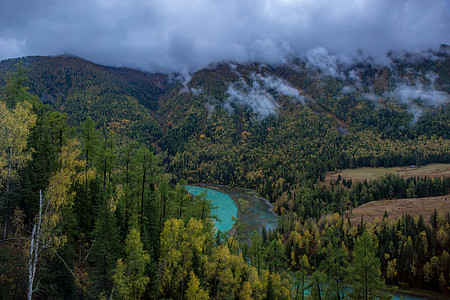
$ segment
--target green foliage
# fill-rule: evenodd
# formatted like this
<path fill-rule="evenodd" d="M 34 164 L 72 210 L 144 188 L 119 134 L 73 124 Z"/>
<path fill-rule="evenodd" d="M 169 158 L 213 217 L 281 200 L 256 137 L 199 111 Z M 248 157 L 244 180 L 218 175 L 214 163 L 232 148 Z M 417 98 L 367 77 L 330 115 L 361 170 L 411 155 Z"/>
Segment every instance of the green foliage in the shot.
<path fill-rule="evenodd" d="M 158 139 L 161 135 L 161 130 L 150 109 L 154 109 L 157 105 L 158 96 L 170 85 L 166 76 L 158 74 L 152 75 L 131 69 L 103 67 L 73 56 L 61 56 L 57 57 L 29 57 L 23 59 L 23 66 L 28 69 L 28 84 L 30 92 L 34 93 L 45 103 L 69 115 L 69 124 L 73 126 L 85 121 L 88 116 L 95 120 L 101 129 L 105 131 L 110 130 L 117 132 L 121 140 L 135 139 L 141 141 Z M 12 70 L 15 61 L 3 61 L 0 67 L 1 72 Z"/>
<path fill-rule="evenodd" d="M 450 264 L 449 216 L 432 215 L 429 225 L 422 217 L 416 220 L 406 214 L 396 222 L 386 217 L 377 224 L 360 223 L 354 227 L 346 221 L 353 207 L 372 200 L 447 195 L 450 185 L 449 178 L 404 178 L 391 175 L 365 182 L 340 181 L 318 186 L 327 171 L 364 166 L 383 167 L 449 161 L 449 104 L 434 108 L 418 100 L 415 104 L 423 109 L 423 117 L 414 125 L 408 107 L 393 99 L 384 99 L 375 104 L 365 98 L 368 92 L 381 97 L 395 88 L 397 78 L 430 84 L 423 75 L 430 69 L 441 77 L 434 83 L 436 88 L 448 91 L 449 57 L 438 53 L 439 61 L 396 61 L 391 70 L 361 63 L 361 84 L 351 93 L 342 93 L 343 87 L 353 83 L 311 72 L 300 63 L 294 68 L 257 64 L 235 65 L 221 64 L 197 71 L 186 86 L 162 74 L 149 74 L 129 69 L 102 67 L 74 57 L 27 57 L 8 78 L 1 92 L 0 111 L 0 175 L 3 231 L 8 238 L 0 243 L 0 292 L 10 298 L 25 298 L 30 233 L 39 207 L 39 189 L 51 190 L 46 235 L 54 247 L 41 257 L 36 279 L 41 285 L 34 295 L 41 298 L 115 297 L 126 299 L 152 298 L 225 299 L 272 299 L 303 298 L 305 289 L 310 289 L 311 297 L 329 299 L 383 297 L 384 282 L 445 291 L 448 287 Z M 204 196 L 192 197 L 185 189 L 186 181 L 203 182 L 250 187 L 276 203 L 280 226 L 274 231 L 253 232 L 249 241 L 239 242 L 239 222 L 234 236 L 214 231 L 214 209 Z M 229 84 L 241 80 L 250 85 L 257 74 L 277 77 L 298 90 L 305 100 L 301 102 L 279 94 L 273 89 L 266 91 L 279 103 L 278 114 L 262 120 L 246 106 L 227 102 Z M 12 70 L 14 60 L 0 62 L 0 70 Z M 37 94 L 48 106 L 42 104 L 29 91 Z M 225 102 L 235 110 L 230 115 Z M 24 65 L 28 68 L 28 88 Z M 57 160 L 63 154 L 67 161 Z"/>
<path fill-rule="evenodd" d="M 381 277 L 380 264 L 380 260 L 376 256 L 376 251 L 375 253 L 376 246 L 371 235 L 369 233 L 365 232 L 362 236 L 358 237 L 355 244 L 352 263 L 349 267 L 347 281 L 352 286 L 353 290 L 350 296 L 355 299 L 376 299 L 382 295 L 381 291 L 385 289 L 384 282 Z"/>
<path fill-rule="evenodd" d="M 263 241 L 261 235 L 256 231 L 254 231 L 251 236 L 251 244 L 249 252 L 250 258 L 250 262 L 253 266 L 257 268 L 258 272 L 259 275 L 260 273 L 264 263 L 263 258 Z"/>
<path fill-rule="evenodd" d="M 132 228 L 125 242 L 125 259 L 118 259 L 116 270 L 115 268 L 113 279 L 115 286 L 117 289 L 117 295 L 122 299 L 140 299 L 144 292 L 146 287 L 150 280 L 150 278 L 144 275 L 146 267 L 150 262 L 150 255 L 143 249 L 143 245 L 140 239 L 140 232 L 134 228 Z"/>
<path fill-rule="evenodd" d="M 118 234 L 116 221 L 109 200 L 103 202 L 103 204 L 100 208 L 95 224 L 95 228 L 92 234 L 92 241 L 91 258 L 96 267 L 94 270 L 93 275 L 94 282 L 93 291 L 96 294 L 100 292 L 106 293 L 106 295 L 110 295 L 113 290 L 113 278 L 114 270 L 117 265 L 117 261 L 122 251 Z"/>
<path fill-rule="evenodd" d="M 342 93 L 343 88 L 354 83 L 311 73 L 300 63 L 295 69 L 287 66 L 273 67 L 257 64 L 237 65 L 235 70 L 227 64 L 219 64 L 213 68 L 202 69 L 193 74 L 190 82 L 185 86 L 165 75 L 144 73 L 129 69 L 105 68 L 71 56 L 28 58 L 23 63 L 29 68 L 30 90 L 38 94 L 41 99 L 56 109 L 68 113 L 70 125 L 80 124 L 89 117 L 93 118 L 101 131 L 115 131 L 119 145 L 130 139 L 146 143 L 166 151 L 168 155 L 164 162 L 168 165 L 167 171 L 174 174 L 177 179 L 185 178 L 190 182 L 204 182 L 251 187 L 274 202 L 282 193 L 303 182 L 314 182 L 323 177 L 326 171 L 361 166 L 385 167 L 436 162 L 449 162 L 448 141 L 450 124 L 447 117 L 450 109 L 448 103 L 436 108 L 419 103 L 424 112 L 422 118 L 414 124 L 408 107 L 393 99 L 385 99 L 384 93 L 393 90 L 397 81 L 416 81 L 431 84 L 423 74 L 431 70 L 439 75 L 434 87 L 445 91 L 449 77 L 442 71 L 448 69 L 449 60 L 444 51 L 437 50 L 434 54 L 440 59 L 436 61 L 412 61 L 395 58 L 395 66 L 391 70 L 370 64 L 358 64 L 362 84 L 349 93 Z M 238 81 L 240 77 L 250 85 L 254 74 L 277 77 L 298 90 L 306 99 L 303 104 L 268 90 L 280 104 L 278 116 L 258 121 L 247 108 L 238 105 L 234 107 L 234 114 L 229 114 L 224 108 L 229 84 Z M 371 90 L 384 100 L 376 105 L 365 97 Z M 0 69 L 12 69 L 13 60 L 0 63 Z"/>
<path fill-rule="evenodd" d="M 327 273 L 326 284 L 324 290 L 325 298 L 330 299 L 341 299 L 342 295 L 346 289 L 344 282 L 344 278 L 346 274 L 346 269 L 348 264 L 349 258 L 345 248 L 345 244 L 333 246 L 330 242 L 325 249 L 324 247 L 325 254 L 325 258 L 320 265 L 322 270 L 323 270 Z"/>
<path fill-rule="evenodd" d="M 275 273 L 280 270 L 281 270 L 284 265 L 285 265 L 284 261 L 285 259 L 284 246 L 281 241 L 277 240 L 272 240 L 268 246 L 266 250 L 266 259 L 268 267 L 269 270 Z"/>
<path fill-rule="evenodd" d="M 186 299 L 189 300 L 205 300 L 209 299 L 208 293 L 201 288 L 199 287 L 200 283 L 193 272 L 191 270 L 190 276 L 190 280 L 188 284 L 188 288 L 186 292 Z"/>
<path fill-rule="evenodd" d="M 172 296 L 179 294 L 183 295 L 188 276 L 193 266 L 193 258 L 203 252 L 203 247 L 206 237 L 203 231 L 203 225 L 201 221 L 192 218 L 186 225 L 182 220 L 172 219 L 165 222 L 163 230 L 161 234 L 161 253 L 158 270 L 159 269 L 158 279 L 160 280 L 160 287 L 163 295 Z"/>
<path fill-rule="evenodd" d="M 13 108 L 17 105 L 15 104 L 26 101 L 33 103 L 37 102 L 37 97 L 29 93 L 26 84 L 29 80 L 27 76 L 29 69 L 24 67 L 23 60 L 14 65 L 15 67 L 15 71 L 11 73 L 6 73 L 6 84 L 3 88 L 4 100 L 9 108 Z"/>

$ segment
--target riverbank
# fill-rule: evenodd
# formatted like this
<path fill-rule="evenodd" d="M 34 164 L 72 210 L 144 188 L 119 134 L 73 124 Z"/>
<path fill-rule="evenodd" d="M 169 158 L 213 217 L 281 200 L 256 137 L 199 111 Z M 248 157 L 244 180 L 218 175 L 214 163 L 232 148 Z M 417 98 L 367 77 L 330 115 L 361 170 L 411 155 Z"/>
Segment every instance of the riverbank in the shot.
<path fill-rule="evenodd" d="M 197 183 L 189 185 L 202 188 L 209 189 L 229 195 L 237 208 L 237 216 L 240 223 L 244 225 L 243 233 L 249 235 L 254 230 L 258 230 L 260 231 L 263 226 L 268 230 L 274 230 L 277 224 L 277 216 L 272 209 L 273 207 L 268 200 L 260 196 L 256 191 L 249 189 L 232 187 L 225 185 Z M 236 229 L 234 225 L 229 232 L 230 236 L 236 234 Z M 240 206 L 246 203 L 246 208 Z M 241 199 L 241 204 L 239 200 L 239 199 Z"/>
<path fill-rule="evenodd" d="M 434 300 L 450 300 L 450 295 L 431 291 L 422 289 L 407 289 L 399 288 L 395 291 L 395 295 L 401 296 L 405 296 L 410 297 L 421 299 Z"/>

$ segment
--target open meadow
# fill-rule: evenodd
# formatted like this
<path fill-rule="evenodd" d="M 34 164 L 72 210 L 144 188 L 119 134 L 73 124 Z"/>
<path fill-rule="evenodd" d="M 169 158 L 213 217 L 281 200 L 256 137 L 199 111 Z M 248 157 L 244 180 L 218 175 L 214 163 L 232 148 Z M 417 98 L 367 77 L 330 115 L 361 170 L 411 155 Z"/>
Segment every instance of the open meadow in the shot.
<path fill-rule="evenodd" d="M 423 177 L 425 176 L 434 178 L 435 177 L 450 176 L 450 164 L 430 164 L 425 166 L 421 166 L 415 167 L 409 166 L 386 168 L 375 168 L 367 167 L 341 170 L 341 171 L 333 173 L 327 173 L 326 176 L 325 183 L 329 183 L 331 180 L 336 181 L 340 175 L 342 179 L 346 179 L 347 180 L 352 179 L 352 181 L 362 181 L 366 180 L 375 179 L 383 176 L 387 174 L 397 174 L 403 177 Z"/>
<path fill-rule="evenodd" d="M 381 219 L 387 211 L 389 217 L 395 219 L 399 218 L 406 213 L 414 217 L 418 217 L 422 214 L 425 220 L 428 221 L 435 208 L 437 210 L 438 214 L 443 215 L 450 212 L 450 195 L 443 196 L 420 198 L 412 198 L 374 201 L 367 203 L 353 209 L 349 220 L 354 224 L 360 221 L 361 215 L 366 222 L 371 222 L 378 218 Z"/>

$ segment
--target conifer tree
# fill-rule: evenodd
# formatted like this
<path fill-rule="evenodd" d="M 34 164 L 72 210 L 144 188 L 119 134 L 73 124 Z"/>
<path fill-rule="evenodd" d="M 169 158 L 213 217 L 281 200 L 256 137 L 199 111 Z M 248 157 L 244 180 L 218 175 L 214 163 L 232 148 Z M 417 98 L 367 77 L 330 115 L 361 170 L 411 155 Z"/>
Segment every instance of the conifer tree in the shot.
<path fill-rule="evenodd" d="M 95 266 L 94 279 L 94 293 L 102 292 L 109 296 L 112 293 L 113 285 L 112 279 L 114 270 L 121 252 L 118 231 L 116 221 L 110 199 L 106 199 L 99 208 L 99 211 L 95 225 L 95 228 L 92 234 L 93 244 L 90 253 Z"/>
<path fill-rule="evenodd" d="M 345 249 L 344 245 L 336 247 L 335 248 L 330 242 L 327 247 L 323 250 L 327 253 L 325 257 L 321 264 L 321 268 L 327 272 L 328 276 L 328 282 L 325 291 L 327 298 L 332 299 L 336 299 L 340 300 L 343 293 L 344 287 L 343 281 L 345 274 L 345 270 L 348 264 L 348 256 Z"/>
<path fill-rule="evenodd" d="M 78 219 L 80 233 L 89 236 L 95 225 L 95 221 L 94 217 L 97 215 L 95 208 L 103 204 L 100 199 L 101 191 L 100 181 L 97 179 L 98 175 L 96 166 L 97 162 L 100 140 L 99 134 L 96 129 L 96 124 L 89 116 L 80 126 L 81 130 L 80 137 L 82 148 L 82 155 L 85 161 L 85 166 L 84 170 L 85 176 L 84 181 L 79 183 L 77 186 L 78 195 L 75 207 L 79 220 Z M 96 176 L 88 176 L 88 172 L 94 172 Z"/>
<path fill-rule="evenodd" d="M 347 270 L 348 275 L 347 278 L 347 282 L 351 285 L 352 289 L 351 297 L 354 299 L 362 299 L 366 300 L 373 299 L 384 296 L 383 290 L 386 288 L 385 284 L 381 277 L 380 264 L 380 260 L 376 256 L 376 252 L 377 246 L 374 242 L 372 236 L 366 231 L 359 237 L 358 237 L 354 247 L 353 260 Z"/>
<path fill-rule="evenodd" d="M 194 273 L 191 270 L 190 275 L 190 280 L 188 284 L 188 288 L 186 292 L 186 300 L 208 300 L 209 296 L 207 292 L 200 287 L 200 282 Z"/>
<path fill-rule="evenodd" d="M 255 266 L 257 269 L 259 275 L 263 266 L 263 241 L 260 234 L 255 230 L 252 234 L 251 237 L 251 245 L 249 250 L 250 260 L 251 265 Z"/>

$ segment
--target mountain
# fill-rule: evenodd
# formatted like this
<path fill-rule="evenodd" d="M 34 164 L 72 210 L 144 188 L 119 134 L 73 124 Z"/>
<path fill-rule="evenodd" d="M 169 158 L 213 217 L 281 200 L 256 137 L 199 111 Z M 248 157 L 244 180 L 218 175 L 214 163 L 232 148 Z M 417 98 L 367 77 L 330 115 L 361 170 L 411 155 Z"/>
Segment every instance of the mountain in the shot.
<path fill-rule="evenodd" d="M 272 200 L 301 182 L 315 182 L 323 178 L 325 172 L 351 167 L 370 166 L 392 166 L 450 161 L 450 77 L 450 59 L 448 46 L 443 45 L 440 49 L 419 53 L 389 53 L 383 62 L 363 55 L 350 60 L 328 54 L 325 49 L 317 48 L 305 57 L 291 58 L 283 65 L 269 65 L 257 62 L 244 64 L 225 62 L 214 64 L 190 74 L 151 74 L 132 69 L 101 66 L 74 56 L 42 57 L 28 57 L 0 62 L 0 75 L 12 70 L 20 59 L 29 70 L 29 90 L 57 110 L 67 113 L 71 124 L 80 124 L 90 115 L 103 131 L 114 130 L 119 139 L 133 139 L 151 144 L 159 151 L 167 152 L 164 161 L 167 171 L 191 182 L 204 182 L 226 184 L 254 188 Z"/>
<path fill-rule="evenodd" d="M 14 65 L 21 60 L 26 68 L 28 68 L 29 86 L 31 92 L 39 96 L 43 103 L 49 104 L 56 109 L 69 115 L 70 124 L 78 124 L 90 116 L 97 122 L 102 129 L 111 129 L 130 137 L 142 140 L 156 140 L 162 136 L 161 129 L 154 115 L 158 102 L 159 97 L 170 86 L 167 75 L 159 74 L 149 74 L 131 69 L 100 66 L 80 58 L 72 56 L 47 57 L 30 57 L 9 60 L 1 62 L 1 74 L 14 70 Z"/>

